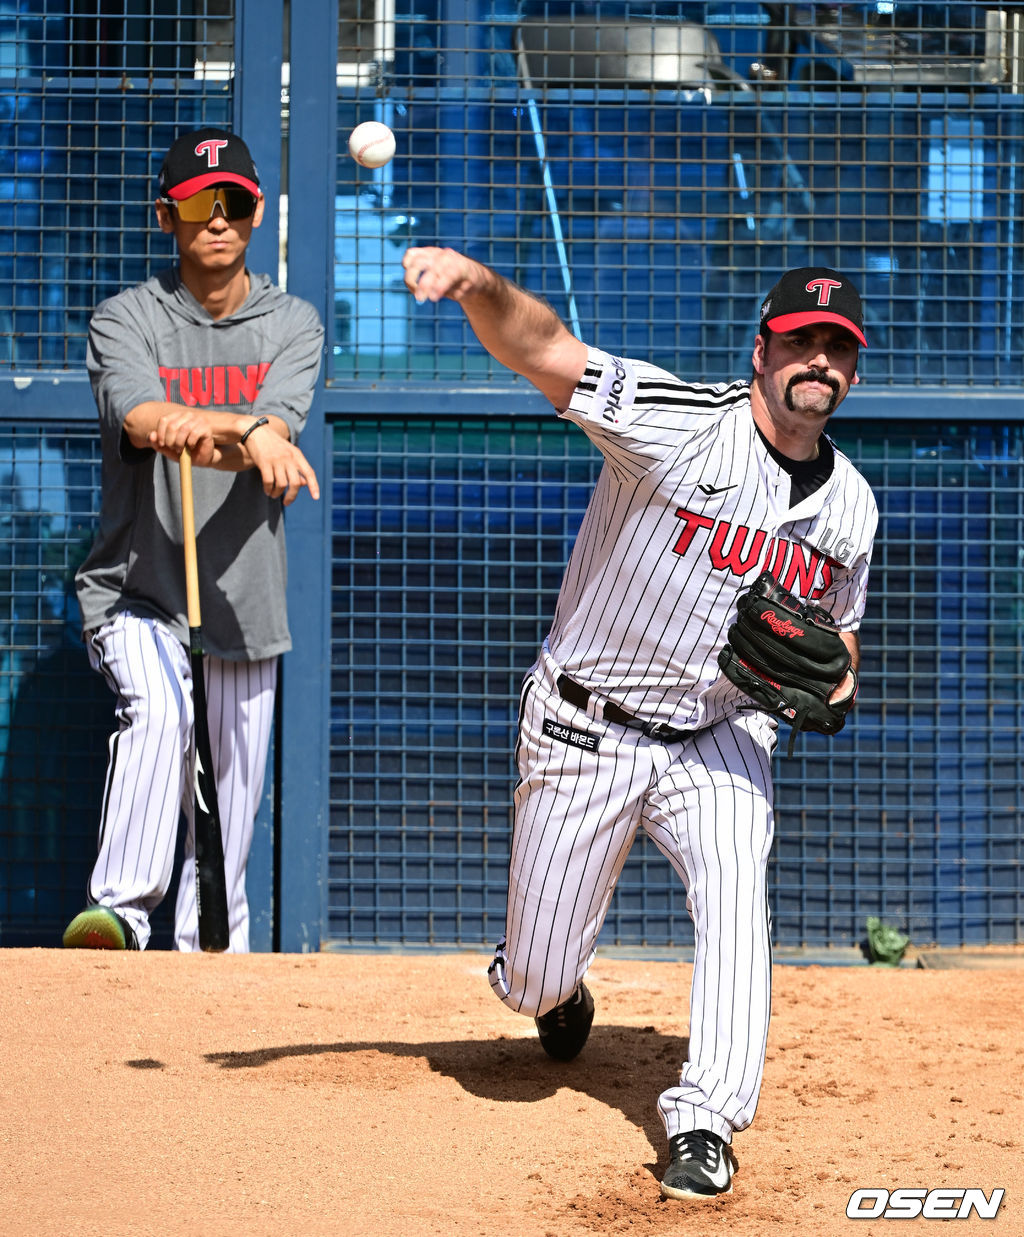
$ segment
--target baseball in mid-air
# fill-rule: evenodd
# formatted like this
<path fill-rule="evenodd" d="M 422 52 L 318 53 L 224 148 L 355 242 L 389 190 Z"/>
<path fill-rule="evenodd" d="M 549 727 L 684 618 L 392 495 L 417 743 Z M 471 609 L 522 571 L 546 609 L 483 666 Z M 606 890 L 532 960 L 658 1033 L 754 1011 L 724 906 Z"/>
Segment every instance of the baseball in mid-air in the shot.
<path fill-rule="evenodd" d="M 375 169 L 387 164 L 395 154 L 396 142 L 393 132 L 387 125 L 376 121 L 367 121 L 357 125 L 348 138 L 348 148 L 351 156 L 357 163 L 366 168 Z"/>

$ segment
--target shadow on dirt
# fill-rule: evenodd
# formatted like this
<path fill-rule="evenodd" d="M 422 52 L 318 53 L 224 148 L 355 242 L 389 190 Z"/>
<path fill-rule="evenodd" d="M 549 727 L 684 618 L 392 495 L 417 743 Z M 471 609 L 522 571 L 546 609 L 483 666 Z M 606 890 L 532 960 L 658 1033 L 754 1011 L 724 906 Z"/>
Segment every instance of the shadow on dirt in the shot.
<path fill-rule="evenodd" d="M 554 1095 L 560 1088 L 569 1087 L 621 1112 L 632 1124 L 643 1130 L 655 1148 L 664 1141 L 664 1131 L 656 1110 L 656 1096 L 676 1079 L 688 1049 L 687 1037 L 660 1034 L 653 1027 L 595 1026 L 581 1055 L 569 1064 L 548 1060 L 534 1037 L 413 1043 L 380 1041 L 296 1044 L 252 1050 L 206 1054 L 205 1060 L 224 1069 L 254 1069 L 282 1059 L 331 1054 L 377 1052 L 403 1058 L 423 1058 L 431 1069 L 453 1079 L 469 1094 L 488 1100 L 509 1103 L 535 1103 Z"/>

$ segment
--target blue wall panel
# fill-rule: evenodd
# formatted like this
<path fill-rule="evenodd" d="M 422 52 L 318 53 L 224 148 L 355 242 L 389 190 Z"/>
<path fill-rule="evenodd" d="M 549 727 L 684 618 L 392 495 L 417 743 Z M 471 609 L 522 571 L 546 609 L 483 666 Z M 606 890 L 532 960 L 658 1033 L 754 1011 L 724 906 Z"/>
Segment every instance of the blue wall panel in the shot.
<path fill-rule="evenodd" d="M 568 551 L 600 463 L 584 435 L 554 418 L 353 420 L 335 425 L 328 935 L 350 943 L 419 942 L 478 944 L 501 936 L 519 684 L 547 629 Z M 881 525 L 863 641 L 862 698 L 848 726 L 835 740 L 803 735 L 792 758 L 776 757 L 779 825 L 771 878 L 776 940 L 782 944 L 857 944 L 870 914 L 898 923 L 919 942 L 1016 941 L 1021 931 L 1022 671 L 1019 635 L 1024 593 L 1020 556 L 1024 443 L 1020 426 L 980 425 L 969 431 L 860 423 L 843 418 L 836 439 L 862 466 L 880 501 Z M 624 945 L 669 945 L 690 939 L 684 891 L 659 853 L 641 839 L 626 866 L 602 939 Z"/>

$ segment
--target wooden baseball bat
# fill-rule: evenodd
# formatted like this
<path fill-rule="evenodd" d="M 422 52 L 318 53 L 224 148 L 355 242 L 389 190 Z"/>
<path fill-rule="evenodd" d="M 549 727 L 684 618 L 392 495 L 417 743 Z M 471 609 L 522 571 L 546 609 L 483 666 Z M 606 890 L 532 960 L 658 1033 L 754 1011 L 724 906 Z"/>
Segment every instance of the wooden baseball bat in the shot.
<path fill-rule="evenodd" d="M 192 481 L 191 456 L 186 448 L 179 457 L 187 607 L 193 694 L 195 765 L 194 790 L 194 824 L 197 904 L 200 949 L 209 952 L 222 952 L 229 947 L 229 926 L 223 844 L 209 736 L 205 684 Z"/>

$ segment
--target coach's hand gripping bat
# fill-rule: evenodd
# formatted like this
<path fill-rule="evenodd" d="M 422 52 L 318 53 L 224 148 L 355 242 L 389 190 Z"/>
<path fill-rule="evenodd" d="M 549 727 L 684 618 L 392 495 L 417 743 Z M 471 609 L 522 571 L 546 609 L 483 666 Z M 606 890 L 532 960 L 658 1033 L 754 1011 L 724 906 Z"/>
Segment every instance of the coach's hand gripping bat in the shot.
<path fill-rule="evenodd" d="M 209 737 L 205 686 L 192 483 L 191 458 L 187 449 L 179 456 L 187 606 L 193 695 L 195 763 L 194 794 L 194 828 L 199 945 L 204 952 L 223 952 L 229 945 L 229 927 L 223 845 Z"/>

